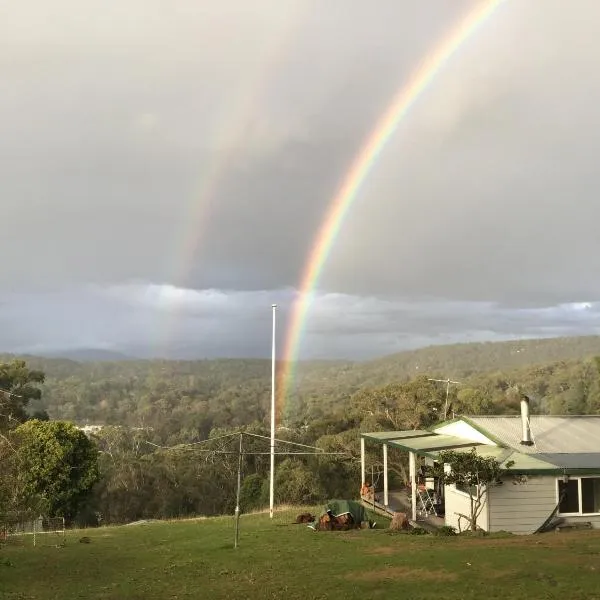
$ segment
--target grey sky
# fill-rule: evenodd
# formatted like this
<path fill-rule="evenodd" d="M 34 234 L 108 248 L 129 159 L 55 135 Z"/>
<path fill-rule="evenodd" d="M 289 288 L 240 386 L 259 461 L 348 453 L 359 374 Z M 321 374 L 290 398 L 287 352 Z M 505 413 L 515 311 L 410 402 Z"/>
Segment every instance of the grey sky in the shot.
<path fill-rule="evenodd" d="M 0 239 L 1 348 L 15 350 L 86 346 L 127 348 L 143 354 L 260 355 L 268 353 L 270 303 L 282 303 L 282 329 L 316 230 L 350 163 L 377 119 L 420 60 L 476 1 L 442 0 L 430 3 L 405 0 L 222 0 L 218 3 L 201 0 L 73 0 L 0 2 L 0 174 L 4 231 Z M 538 0 L 507 0 L 446 66 L 400 126 L 360 192 L 326 265 L 303 346 L 304 356 L 367 356 L 440 341 L 597 332 L 600 294 L 599 175 L 595 159 L 600 149 L 598 3 L 590 0 Z M 587 310 L 573 306 L 578 302 L 592 302 Z"/>

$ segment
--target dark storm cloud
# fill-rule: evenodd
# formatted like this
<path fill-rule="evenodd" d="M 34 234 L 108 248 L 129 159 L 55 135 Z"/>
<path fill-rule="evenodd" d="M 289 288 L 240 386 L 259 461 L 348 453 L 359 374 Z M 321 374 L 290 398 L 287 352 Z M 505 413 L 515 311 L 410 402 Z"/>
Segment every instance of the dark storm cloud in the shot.
<path fill-rule="evenodd" d="M 278 302 L 278 348 L 281 356 L 289 314 L 289 305 L 295 293 L 291 290 L 244 292 L 233 293 L 216 290 L 195 291 L 171 287 L 128 284 L 124 286 L 75 288 L 61 293 L 42 292 L 36 296 L 17 294 L 3 296 L 0 321 L 5 347 L 15 351 L 34 353 L 85 348 L 116 350 L 140 357 L 165 357 L 176 358 L 268 356 L 271 350 L 271 302 Z M 517 309 L 503 308 L 491 303 L 451 302 L 430 299 L 397 301 L 336 294 L 315 297 L 310 320 L 302 338 L 302 356 L 309 358 L 340 358 L 361 359 L 429 344 L 600 333 L 600 304 L 581 304 L 551 306 L 541 309 Z"/>

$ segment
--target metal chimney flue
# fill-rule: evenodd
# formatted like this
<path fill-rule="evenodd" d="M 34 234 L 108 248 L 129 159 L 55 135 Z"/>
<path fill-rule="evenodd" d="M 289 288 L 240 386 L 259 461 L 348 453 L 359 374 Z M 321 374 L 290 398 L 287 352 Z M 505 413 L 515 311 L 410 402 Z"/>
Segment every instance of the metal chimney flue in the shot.
<path fill-rule="evenodd" d="M 526 395 L 522 395 L 520 404 L 521 410 L 522 434 L 521 444 L 524 445 L 529 446 L 533 445 L 530 423 L 530 410 L 529 399 Z"/>

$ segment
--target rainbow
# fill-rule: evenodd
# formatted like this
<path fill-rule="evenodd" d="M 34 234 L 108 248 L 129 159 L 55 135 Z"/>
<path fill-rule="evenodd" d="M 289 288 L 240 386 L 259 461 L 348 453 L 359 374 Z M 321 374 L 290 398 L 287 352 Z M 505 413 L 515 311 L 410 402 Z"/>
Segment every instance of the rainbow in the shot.
<path fill-rule="evenodd" d="M 461 20 L 433 51 L 427 55 L 410 79 L 398 92 L 386 111 L 381 117 L 353 162 L 338 191 L 330 204 L 311 251 L 302 276 L 297 298 L 294 303 L 284 345 L 282 370 L 279 379 L 278 403 L 280 407 L 287 397 L 294 375 L 294 368 L 297 361 L 301 337 L 318 282 L 325 264 L 345 219 L 362 185 L 388 142 L 411 107 L 453 55 L 492 14 L 504 0 L 486 0 L 481 2 Z"/>

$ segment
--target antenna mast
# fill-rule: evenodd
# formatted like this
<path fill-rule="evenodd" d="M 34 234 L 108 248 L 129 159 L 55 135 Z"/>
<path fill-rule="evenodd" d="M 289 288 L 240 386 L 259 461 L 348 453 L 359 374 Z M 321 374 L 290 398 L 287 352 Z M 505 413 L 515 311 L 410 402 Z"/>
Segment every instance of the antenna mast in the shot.
<path fill-rule="evenodd" d="M 455 381 L 448 379 L 450 378 L 444 379 L 440 379 L 428 378 L 429 381 L 439 382 L 446 383 L 446 393 L 444 410 L 443 419 L 446 421 L 447 417 L 449 394 L 450 385 L 453 384 L 458 385 L 462 385 L 462 382 Z"/>

